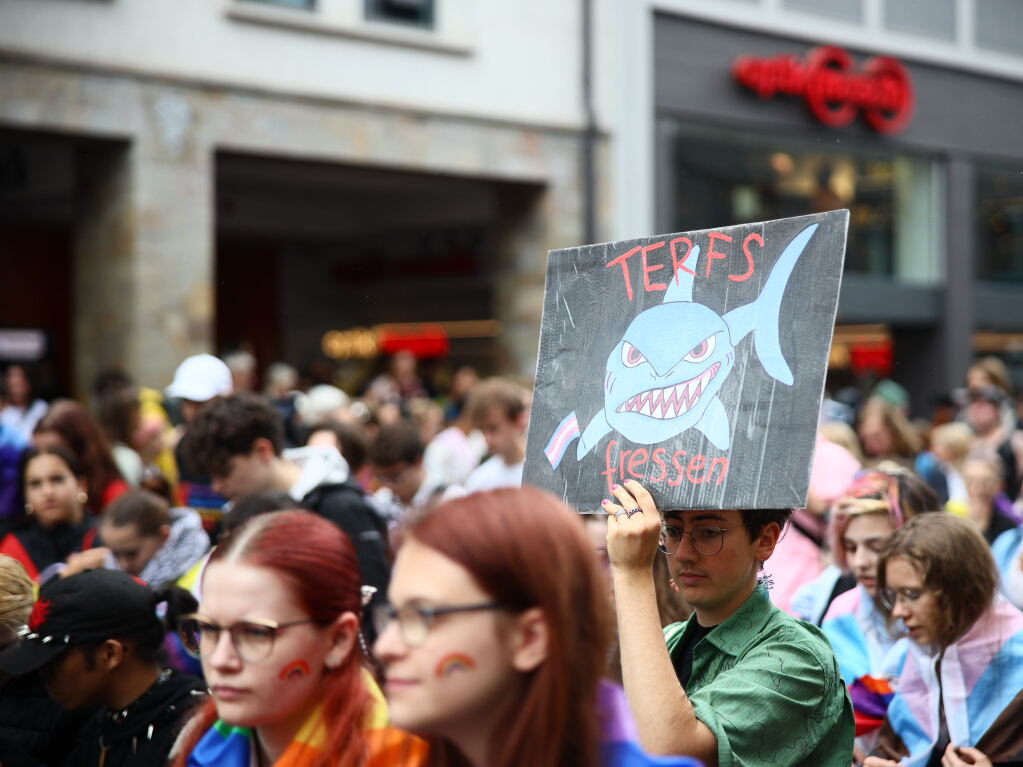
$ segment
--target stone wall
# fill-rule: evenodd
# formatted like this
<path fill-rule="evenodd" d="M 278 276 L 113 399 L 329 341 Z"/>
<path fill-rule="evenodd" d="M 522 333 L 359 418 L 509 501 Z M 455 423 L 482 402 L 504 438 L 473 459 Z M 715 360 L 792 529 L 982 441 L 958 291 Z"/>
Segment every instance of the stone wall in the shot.
<path fill-rule="evenodd" d="M 579 132 L 310 99 L 259 91 L 241 91 L 100 72 L 75 71 L 9 57 L 0 59 L 0 127 L 112 139 L 121 147 L 83 157 L 83 212 L 75 233 L 75 386 L 83 394 L 97 370 L 117 364 L 148 385 L 166 386 L 181 358 L 213 349 L 215 244 L 214 155 L 219 150 L 239 151 L 262 156 L 337 162 L 362 166 L 459 175 L 540 185 L 542 193 L 523 202 L 503 238 L 496 315 L 507 331 L 499 341 L 506 372 L 530 376 L 534 370 L 547 250 L 582 242 L 581 142 Z M 606 203 L 597 211 L 601 237 L 608 231 Z M 600 146 L 601 167 L 606 167 L 607 146 Z"/>

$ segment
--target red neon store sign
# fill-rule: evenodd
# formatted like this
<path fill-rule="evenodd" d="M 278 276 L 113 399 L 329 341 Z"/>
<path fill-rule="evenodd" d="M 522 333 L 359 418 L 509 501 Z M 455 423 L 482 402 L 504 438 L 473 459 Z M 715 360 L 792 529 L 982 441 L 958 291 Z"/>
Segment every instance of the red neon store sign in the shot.
<path fill-rule="evenodd" d="M 778 94 L 802 97 L 816 118 L 825 124 L 834 127 L 843 127 L 851 123 L 860 111 L 870 126 L 881 133 L 892 134 L 901 131 L 908 125 L 914 110 L 914 97 L 912 83 L 905 67 L 896 59 L 884 55 L 866 61 L 861 72 L 855 72 L 853 57 L 846 51 L 831 45 L 811 50 L 804 62 L 789 54 L 771 58 L 741 57 L 734 62 L 733 75 L 739 83 L 757 93 L 761 98 L 768 99 Z"/>

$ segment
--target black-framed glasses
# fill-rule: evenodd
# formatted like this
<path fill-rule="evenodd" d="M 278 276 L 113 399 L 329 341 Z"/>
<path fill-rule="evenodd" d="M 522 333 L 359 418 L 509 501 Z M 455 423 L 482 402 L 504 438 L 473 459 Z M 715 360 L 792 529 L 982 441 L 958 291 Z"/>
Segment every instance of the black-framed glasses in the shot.
<path fill-rule="evenodd" d="M 277 633 L 282 630 L 295 626 L 317 622 L 311 618 L 281 623 L 267 619 L 252 619 L 235 623 L 230 626 L 220 626 L 201 614 L 189 614 L 181 617 L 178 622 L 178 634 L 187 653 L 193 657 L 200 659 L 204 656 L 211 654 L 219 643 L 221 632 L 228 631 L 235 651 L 246 662 L 257 663 L 267 658 L 272 652 Z"/>
<path fill-rule="evenodd" d="M 678 526 L 662 522 L 661 527 L 658 548 L 661 552 L 670 555 L 674 554 L 678 551 L 683 535 L 689 535 L 694 549 L 703 556 L 713 556 L 719 554 L 722 550 L 725 533 L 731 530 L 749 526 L 745 523 L 730 527 L 721 527 L 717 525 L 705 524 L 697 524 L 689 532 Z"/>
<path fill-rule="evenodd" d="M 410 604 L 397 608 L 389 604 L 378 605 L 373 612 L 374 624 L 378 635 L 382 634 L 391 622 L 397 621 L 402 641 L 409 647 L 421 646 L 426 640 L 434 621 L 438 617 L 453 614 L 504 609 L 504 604 L 494 601 L 464 605 L 436 607 L 431 607 L 415 604 Z"/>
<path fill-rule="evenodd" d="M 881 601 L 884 606 L 889 612 L 893 611 L 899 602 L 901 601 L 911 604 L 915 603 L 924 593 L 925 589 L 918 589 L 902 588 L 898 589 L 884 588 L 879 593 Z"/>

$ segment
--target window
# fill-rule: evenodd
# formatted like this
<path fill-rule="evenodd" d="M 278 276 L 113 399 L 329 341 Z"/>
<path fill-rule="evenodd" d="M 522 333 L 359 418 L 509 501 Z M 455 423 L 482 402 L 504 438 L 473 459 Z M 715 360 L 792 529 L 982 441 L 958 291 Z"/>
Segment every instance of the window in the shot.
<path fill-rule="evenodd" d="M 977 223 L 977 278 L 985 280 L 1023 282 L 1023 169 L 1002 169 L 981 166 L 977 168 L 976 177 Z"/>
<path fill-rule="evenodd" d="M 916 284 L 938 283 L 942 269 L 934 230 L 936 205 L 934 163 L 927 159 L 864 148 L 847 147 L 845 142 L 777 137 L 687 125 L 669 117 L 661 120 L 662 145 L 667 157 L 669 200 L 663 214 L 667 216 L 666 227 L 673 232 L 759 221 L 845 208 L 851 211 L 845 271 Z"/>
<path fill-rule="evenodd" d="M 316 0 L 244 0 L 244 2 L 256 3 L 304 10 L 315 10 Z"/>
<path fill-rule="evenodd" d="M 366 16 L 368 20 L 392 22 L 420 27 L 432 27 L 434 23 L 434 0 L 365 0 Z"/>

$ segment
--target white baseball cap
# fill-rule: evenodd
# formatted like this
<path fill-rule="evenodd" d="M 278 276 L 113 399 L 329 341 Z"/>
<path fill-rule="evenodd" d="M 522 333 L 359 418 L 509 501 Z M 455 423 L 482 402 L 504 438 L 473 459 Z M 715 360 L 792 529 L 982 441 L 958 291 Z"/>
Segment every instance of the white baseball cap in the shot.
<path fill-rule="evenodd" d="M 208 354 L 201 354 L 186 358 L 178 367 L 175 373 L 173 382 L 166 390 L 167 396 L 198 402 L 206 402 L 218 396 L 225 396 L 231 394 L 233 390 L 232 376 L 226 364 L 218 358 Z"/>

